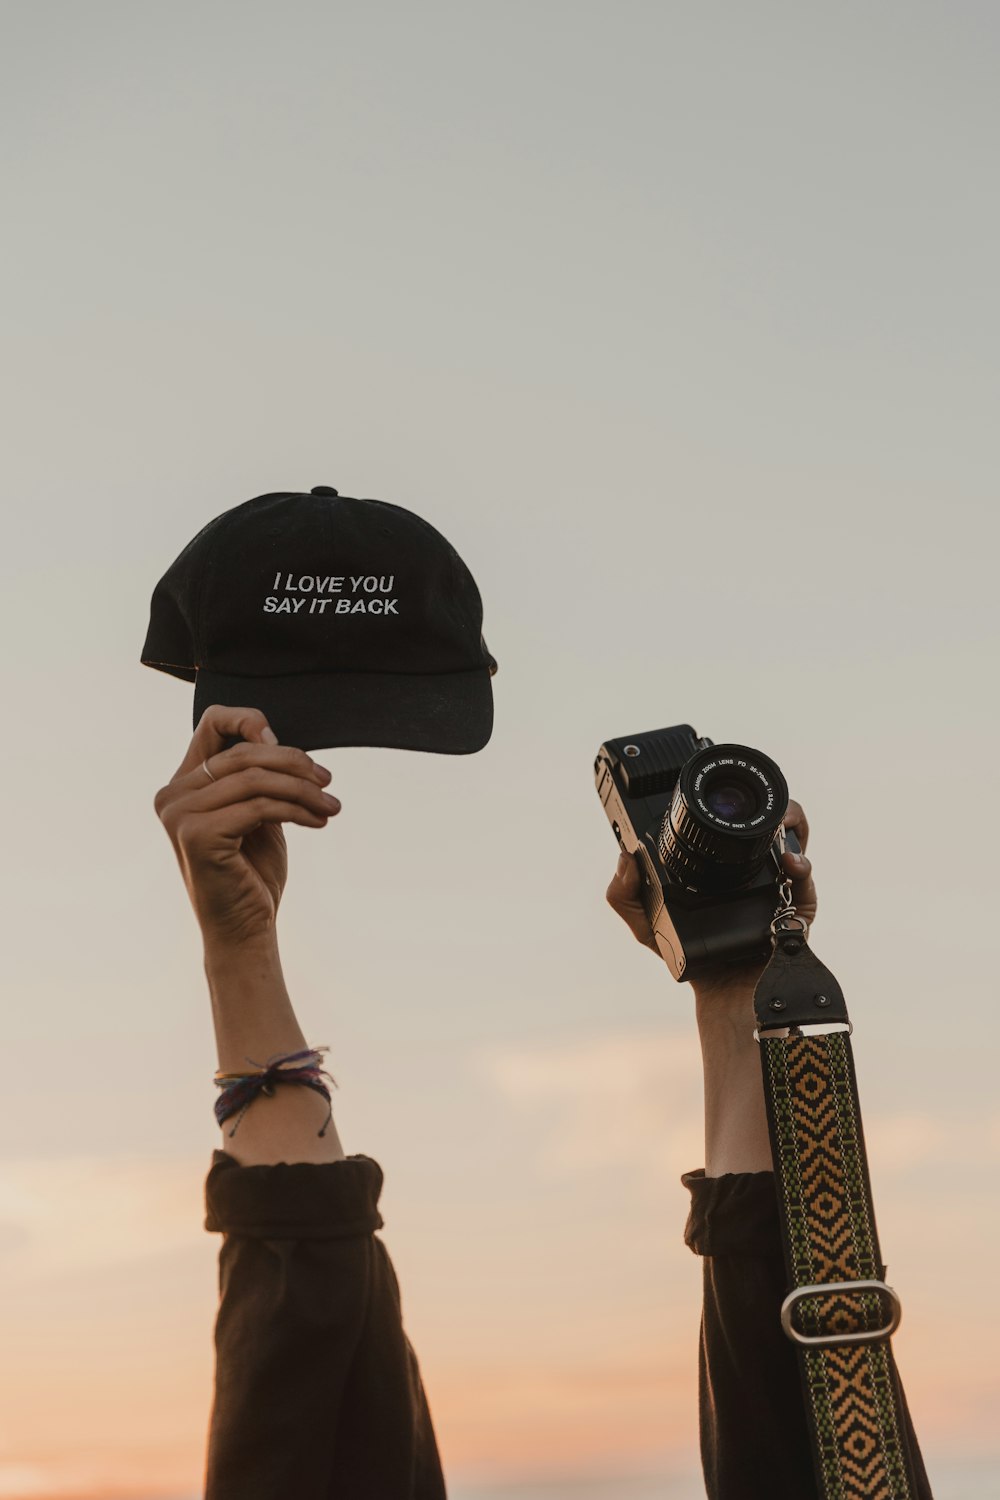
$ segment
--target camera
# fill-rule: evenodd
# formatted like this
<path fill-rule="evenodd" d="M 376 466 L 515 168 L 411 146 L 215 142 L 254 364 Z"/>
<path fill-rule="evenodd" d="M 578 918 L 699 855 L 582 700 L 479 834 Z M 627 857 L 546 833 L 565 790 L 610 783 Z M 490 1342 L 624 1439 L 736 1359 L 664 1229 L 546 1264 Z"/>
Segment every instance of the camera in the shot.
<path fill-rule="evenodd" d="M 798 840 L 782 826 L 788 802 L 788 787 L 778 766 L 763 753 L 739 744 L 714 744 L 684 724 L 605 741 L 594 762 L 597 792 L 621 848 L 637 858 L 642 879 L 641 898 L 660 953 L 677 981 L 695 979 L 706 967 L 767 959 L 771 952 L 771 923 L 780 904 L 781 856 L 785 848 L 799 852 Z"/>

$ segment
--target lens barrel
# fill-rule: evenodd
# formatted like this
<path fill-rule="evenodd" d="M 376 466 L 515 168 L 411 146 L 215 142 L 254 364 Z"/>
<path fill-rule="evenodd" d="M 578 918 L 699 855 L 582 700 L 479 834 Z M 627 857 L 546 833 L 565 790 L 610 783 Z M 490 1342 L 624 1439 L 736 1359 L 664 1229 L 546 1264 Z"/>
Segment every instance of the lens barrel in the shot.
<path fill-rule="evenodd" d="M 657 841 L 661 858 L 673 882 L 700 893 L 715 893 L 748 885 L 763 867 L 788 805 L 788 787 L 778 766 L 761 752 L 742 745 L 724 744 L 701 749 L 683 765 Z"/>

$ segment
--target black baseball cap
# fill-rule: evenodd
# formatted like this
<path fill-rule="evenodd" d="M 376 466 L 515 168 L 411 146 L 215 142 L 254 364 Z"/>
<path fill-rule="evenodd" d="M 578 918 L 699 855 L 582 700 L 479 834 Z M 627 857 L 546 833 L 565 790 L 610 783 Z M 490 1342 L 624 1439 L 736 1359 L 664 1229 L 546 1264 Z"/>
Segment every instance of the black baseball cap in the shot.
<path fill-rule="evenodd" d="M 193 722 L 213 703 L 260 708 L 281 742 L 307 749 L 365 745 L 459 754 L 477 751 L 489 741 L 493 722 L 491 678 L 497 667 L 482 636 L 482 602 L 475 581 L 455 549 L 425 520 L 402 507 L 377 500 L 350 498 L 325 485 L 309 491 L 262 494 L 215 517 L 188 543 L 155 587 L 141 661 L 195 685 Z"/>

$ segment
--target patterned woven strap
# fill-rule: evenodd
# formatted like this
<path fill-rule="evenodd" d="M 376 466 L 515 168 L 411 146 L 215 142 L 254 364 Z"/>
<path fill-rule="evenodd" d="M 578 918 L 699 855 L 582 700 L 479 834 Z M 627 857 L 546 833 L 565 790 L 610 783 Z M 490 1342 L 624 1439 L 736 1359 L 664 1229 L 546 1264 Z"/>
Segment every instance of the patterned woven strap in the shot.
<path fill-rule="evenodd" d="M 791 1288 L 849 1282 L 883 1282 L 884 1274 L 876 1233 L 850 1040 L 846 1032 L 806 1035 L 794 1031 L 786 1036 L 760 1036 L 760 1049 L 787 1271 Z M 878 1336 L 891 1322 L 887 1293 L 877 1290 L 796 1296 L 790 1318 L 792 1331 L 804 1339 L 859 1333 L 863 1341 L 834 1346 L 811 1347 L 797 1342 L 821 1500 L 914 1500 L 916 1492 L 901 1415 L 898 1383 L 889 1341 Z"/>

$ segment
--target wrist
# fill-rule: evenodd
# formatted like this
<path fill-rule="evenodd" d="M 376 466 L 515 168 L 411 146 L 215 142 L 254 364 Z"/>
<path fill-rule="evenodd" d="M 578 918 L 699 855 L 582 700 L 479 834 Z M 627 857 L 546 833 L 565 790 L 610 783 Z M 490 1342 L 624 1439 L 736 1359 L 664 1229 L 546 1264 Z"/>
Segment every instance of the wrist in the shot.
<path fill-rule="evenodd" d="M 696 1000 L 696 1019 L 705 1080 L 729 1077 L 733 1070 L 755 1074 L 759 1071 L 758 1047 L 754 1038 L 755 1020 L 750 990 L 739 994 L 701 991 Z"/>
<path fill-rule="evenodd" d="M 696 1013 L 702 1054 L 704 1079 L 706 1176 L 713 1178 L 730 1174 L 772 1170 L 759 1051 L 754 1036 L 753 981 L 718 985 L 700 985 L 696 991 Z"/>
<path fill-rule="evenodd" d="M 281 967 L 276 928 L 272 928 L 249 937 L 238 938 L 220 931 L 211 929 L 203 931 L 203 953 L 205 970 L 211 979 L 213 974 L 228 975 L 236 971 L 259 971 Z"/>
<path fill-rule="evenodd" d="M 738 1021 L 753 1013 L 753 995 L 764 966 L 758 962 L 736 964 L 716 964 L 705 968 L 691 984 L 694 993 L 699 1024 L 720 1021 Z"/>
<path fill-rule="evenodd" d="M 695 1016 L 700 1032 L 744 1032 L 750 1038 L 755 1024 L 753 1001 L 754 983 L 701 983 L 693 987 L 695 999 Z"/>
<path fill-rule="evenodd" d="M 210 994 L 218 1044 L 219 1066 L 224 1071 L 238 1070 L 248 1056 L 262 1062 L 272 1055 L 299 1050 L 305 1043 L 286 985 L 276 941 L 272 938 L 260 941 L 206 940 L 204 968 Z"/>

